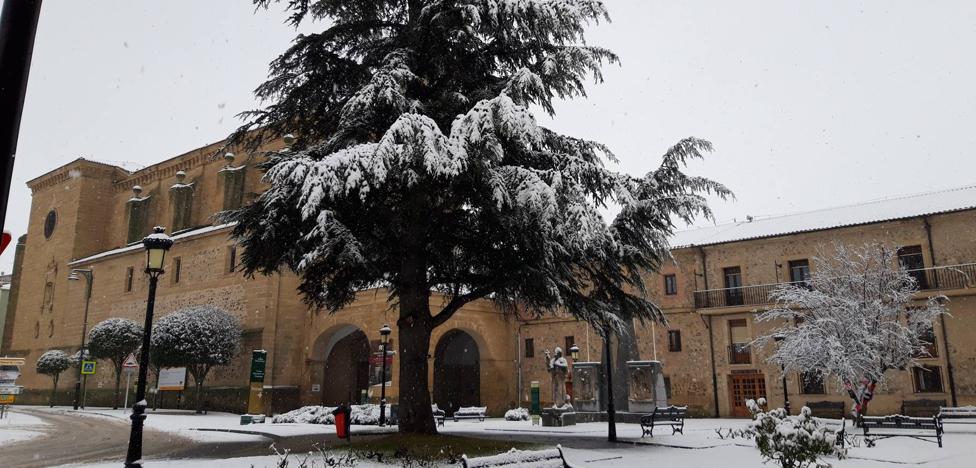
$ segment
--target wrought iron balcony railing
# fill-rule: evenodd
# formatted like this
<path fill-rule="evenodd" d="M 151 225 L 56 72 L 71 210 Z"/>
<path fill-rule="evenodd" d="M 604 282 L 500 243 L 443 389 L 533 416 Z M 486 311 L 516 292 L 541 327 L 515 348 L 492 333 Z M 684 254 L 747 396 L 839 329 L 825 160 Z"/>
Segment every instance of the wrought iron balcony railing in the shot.
<path fill-rule="evenodd" d="M 745 343 L 736 343 L 728 346 L 729 356 L 729 364 L 751 364 L 751 349 L 749 344 Z"/>
<path fill-rule="evenodd" d="M 708 308 L 747 305 L 758 305 L 771 303 L 769 296 L 774 289 L 784 284 L 791 284 L 797 286 L 804 286 L 804 282 L 794 282 L 790 283 L 777 283 L 695 291 L 694 296 L 695 308 Z M 908 272 L 916 281 L 920 290 L 926 291 L 971 288 L 976 287 L 976 263 L 965 264 L 927 268 L 914 270 Z"/>

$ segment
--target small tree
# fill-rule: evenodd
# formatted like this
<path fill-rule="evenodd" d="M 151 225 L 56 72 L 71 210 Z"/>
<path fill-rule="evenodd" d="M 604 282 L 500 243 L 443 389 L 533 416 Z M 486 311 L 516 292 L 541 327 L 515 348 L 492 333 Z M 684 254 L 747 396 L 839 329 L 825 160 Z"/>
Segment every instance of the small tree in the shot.
<path fill-rule="evenodd" d="M 40 374 L 48 375 L 52 378 L 53 384 L 49 404 L 53 407 L 59 379 L 61 373 L 74 365 L 71 357 L 61 350 L 49 350 L 39 357 L 36 364 L 36 371 Z"/>
<path fill-rule="evenodd" d="M 765 347 L 779 335 L 782 339 L 768 361 L 783 366 L 784 372 L 819 372 L 823 375 L 832 375 L 844 386 L 854 403 L 853 410 L 856 416 L 865 414 L 876 385 L 884 381 L 886 372 L 893 369 L 905 370 L 917 364 L 916 357 L 927 355 L 927 336 L 935 319 L 945 313 L 945 296 L 936 296 L 923 301 L 913 298 L 918 289 L 916 279 L 899 265 L 896 248 L 877 243 L 869 243 L 859 247 L 836 245 L 832 255 L 822 254 L 814 258 L 815 269 L 804 285 L 787 284 L 777 287 L 769 296 L 776 301 L 776 306 L 759 314 L 758 321 L 777 321 L 782 325 L 756 342 Z"/>
<path fill-rule="evenodd" d="M 115 374 L 113 409 L 118 409 L 120 398 L 120 386 L 124 363 L 129 354 L 133 353 L 140 347 L 143 333 L 142 327 L 130 320 L 122 318 L 110 318 L 99 323 L 92 328 L 89 334 L 89 350 L 92 357 L 109 360 L 113 366 Z"/>
<path fill-rule="evenodd" d="M 202 413 L 204 400 L 203 393 L 204 380 L 213 366 L 227 364 L 238 354 L 241 332 L 238 320 L 230 314 L 210 305 L 199 305 L 183 309 L 161 318 L 154 327 L 152 338 L 152 353 L 157 356 L 156 361 L 162 365 L 185 365 L 195 382 L 197 399 L 197 413 Z"/>

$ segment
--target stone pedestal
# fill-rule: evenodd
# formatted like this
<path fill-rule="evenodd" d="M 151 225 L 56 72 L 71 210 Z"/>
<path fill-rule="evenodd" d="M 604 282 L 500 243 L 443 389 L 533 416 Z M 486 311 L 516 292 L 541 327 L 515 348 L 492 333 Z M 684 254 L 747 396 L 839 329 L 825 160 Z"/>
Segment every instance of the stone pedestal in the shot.
<path fill-rule="evenodd" d="M 567 408 L 547 408 L 542 410 L 542 426 L 546 427 L 561 426 L 570 426 L 576 424 L 576 415 L 575 410 L 571 407 Z"/>
<path fill-rule="evenodd" d="M 661 363 L 657 361 L 627 361 L 628 373 L 628 395 L 629 411 L 637 413 L 651 413 L 655 407 L 667 406 L 667 402 Z"/>
<path fill-rule="evenodd" d="M 580 411 L 600 411 L 600 394 L 603 384 L 601 379 L 600 362 L 575 362 L 573 365 L 572 377 L 573 395 L 572 405 Z"/>

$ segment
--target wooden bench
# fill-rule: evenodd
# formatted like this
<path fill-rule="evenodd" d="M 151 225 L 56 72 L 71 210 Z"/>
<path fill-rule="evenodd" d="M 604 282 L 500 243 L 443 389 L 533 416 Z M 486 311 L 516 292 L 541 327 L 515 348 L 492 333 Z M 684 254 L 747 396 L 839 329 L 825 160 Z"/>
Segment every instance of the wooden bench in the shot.
<path fill-rule="evenodd" d="M 894 437 L 907 437 L 930 442 L 933 437 L 941 449 L 942 441 L 943 428 L 941 420 L 937 415 L 929 418 L 921 417 L 912 417 L 901 415 L 891 415 L 875 417 L 861 416 L 860 423 L 865 439 L 869 447 L 874 446 L 876 440 Z"/>
<path fill-rule="evenodd" d="M 941 407 L 947 406 L 946 400 L 935 400 L 922 399 L 918 400 L 904 400 L 901 407 L 901 414 L 906 416 L 915 417 L 924 417 L 926 418 L 934 416 L 938 414 Z"/>
<path fill-rule="evenodd" d="M 653 437 L 653 431 L 656 426 L 670 426 L 672 429 L 672 435 L 683 432 L 684 421 L 688 412 L 687 406 L 672 406 L 665 407 L 656 407 L 652 413 L 641 416 L 640 423 L 642 430 L 642 436 L 649 435 Z"/>
<path fill-rule="evenodd" d="M 939 418 L 943 420 L 943 424 L 976 424 L 976 406 L 968 406 L 964 407 L 941 407 L 939 411 Z"/>
<path fill-rule="evenodd" d="M 440 410 L 435 403 L 432 408 L 433 417 L 437 426 L 444 426 L 445 412 L 446 411 Z"/>
<path fill-rule="evenodd" d="M 462 407 L 454 412 L 453 417 L 454 421 L 457 422 L 461 419 L 477 419 L 482 422 L 485 420 L 487 407 Z"/>
<path fill-rule="evenodd" d="M 530 466 L 534 468 L 544 468 L 548 467 L 555 468 L 571 468 L 571 465 L 566 462 L 561 446 L 557 445 L 555 449 L 550 449 L 534 451 L 524 451 L 513 449 L 508 452 L 498 455 L 469 459 L 466 455 L 462 455 L 462 466 L 469 468 Z"/>
<path fill-rule="evenodd" d="M 845 418 L 845 405 L 843 402 L 823 401 L 819 401 L 815 402 L 808 402 L 805 406 L 810 408 L 812 416 L 819 418 L 832 419 L 841 419 Z"/>

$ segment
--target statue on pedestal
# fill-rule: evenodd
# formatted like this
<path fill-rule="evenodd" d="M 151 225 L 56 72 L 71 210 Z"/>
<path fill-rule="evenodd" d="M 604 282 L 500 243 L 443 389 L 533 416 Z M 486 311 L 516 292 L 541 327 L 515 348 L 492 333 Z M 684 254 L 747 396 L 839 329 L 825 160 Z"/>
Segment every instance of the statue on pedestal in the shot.
<path fill-rule="evenodd" d="M 545 351 L 546 366 L 551 378 L 552 394 L 553 407 L 561 407 L 566 401 L 566 395 L 565 391 L 566 385 L 566 379 L 568 371 L 568 363 L 561 348 L 557 347 L 554 349 L 555 357 L 551 356 L 549 350 Z"/>

